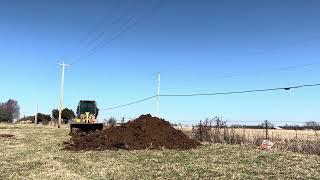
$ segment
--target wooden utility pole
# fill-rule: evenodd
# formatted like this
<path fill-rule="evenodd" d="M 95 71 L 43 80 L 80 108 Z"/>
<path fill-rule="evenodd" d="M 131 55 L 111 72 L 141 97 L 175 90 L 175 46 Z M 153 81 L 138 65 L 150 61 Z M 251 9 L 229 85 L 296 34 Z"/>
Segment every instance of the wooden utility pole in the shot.
<path fill-rule="evenodd" d="M 58 65 L 62 66 L 62 70 L 61 85 L 60 100 L 59 111 L 58 124 L 58 128 L 62 127 L 61 126 L 61 120 L 62 108 L 63 100 L 64 84 L 64 80 L 65 68 L 66 66 L 70 66 L 69 64 L 65 64 L 63 61 L 62 64 L 60 62 Z"/>

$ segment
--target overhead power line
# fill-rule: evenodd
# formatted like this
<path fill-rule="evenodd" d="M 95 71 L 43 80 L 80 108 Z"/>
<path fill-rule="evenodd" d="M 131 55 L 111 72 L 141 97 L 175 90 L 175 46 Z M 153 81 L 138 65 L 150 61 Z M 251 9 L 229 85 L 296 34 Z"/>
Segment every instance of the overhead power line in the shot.
<path fill-rule="evenodd" d="M 260 92 L 272 91 L 283 90 L 288 90 L 301 88 L 305 87 L 309 87 L 320 86 L 320 84 L 309 84 L 305 85 L 293 86 L 277 88 L 258 89 L 252 90 L 236 91 L 226 92 L 208 93 L 204 93 L 186 94 L 164 94 L 159 96 L 166 97 L 180 97 L 197 96 L 207 96 L 222 95 L 239 94 L 249 93 Z"/>
<path fill-rule="evenodd" d="M 84 48 L 87 41 L 88 42 L 93 37 L 95 37 L 95 34 L 101 29 L 107 24 L 110 24 L 105 22 L 105 18 L 104 18 L 100 20 L 93 25 L 93 28 L 88 29 L 83 35 L 81 39 L 77 41 L 76 46 L 72 48 L 72 51 L 76 50 L 80 51 L 80 49 Z M 121 11 L 121 5 L 120 7 L 121 2 L 116 2 L 118 3 L 113 2 L 109 2 L 110 8 L 111 9 L 106 12 L 112 12 Z M 111 25 L 116 24 L 119 20 L 120 17 L 113 13 L 114 14 L 105 14 L 112 18 Z M 62 57 L 70 56 L 71 54 L 71 52 L 67 53 L 68 52 L 64 52 Z"/>
<path fill-rule="evenodd" d="M 91 37 L 98 32 L 99 32 L 99 29 L 105 29 L 105 27 L 102 27 L 106 25 L 105 19 L 104 16 L 101 20 L 96 23 L 94 27 L 90 29 L 80 41 L 79 43 L 84 43 L 91 40 L 90 36 Z M 115 12 L 124 11 L 124 8 L 120 5 L 124 2 L 116 2 L 119 4 L 117 4 L 114 2 L 112 2 L 111 6 L 111 10 L 109 11 L 105 11 L 108 12 L 112 11 Z M 110 25 L 112 25 L 116 23 L 121 19 L 123 15 L 118 16 L 114 13 L 110 14 L 105 14 L 105 15 L 115 19 L 112 20 Z M 104 30 L 103 31 L 104 33 Z"/>
<path fill-rule="evenodd" d="M 128 30 L 129 24 L 133 22 L 135 17 L 136 16 L 131 16 L 122 24 L 121 29 L 121 30 L 115 33 L 112 37 L 107 40 L 104 40 L 99 43 L 94 47 L 90 50 L 89 50 L 87 54 L 83 56 L 79 56 L 79 57 L 75 59 L 75 61 L 70 64 L 74 64 L 73 65 L 78 63 L 84 60 L 83 58 L 86 57 L 88 57 L 92 55 L 98 51 L 100 49 L 111 43 L 115 40 L 121 36 L 119 35 L 121 35 Z"/>
<path fill-rule="evenodd" d="M 261 92 L 273 91 L 282 90 L 287 90 L 303 88 L 308 87 L 313 87 L 320 86 L 320 82 L 319 84 L 309 84 L 294 86 L 285 87 L 277 88 L 258 89 L 254 90 L 236 91 L 226 92 L 208 93 L 187 94 L 171 94 L 155 95 L 139 100 L 129 103 L 121 105 L 108 108 L 100 109 L 101 110 L 109 110 L 116 109 L 133 105 L 151 99 L 158 97 L 182 97 L 201 96 L 210 96 L 221 95 L 240 94 L 248 93 Z"/>
<path fill-rule="evenodd" d="M 84 57 L 87 57 L 92 55 L 98 51 L 100 49 L 106 46 L 107 45 L 111 44 L 114 40 L 118 39 L 121 35 L 128 31 L 137 25 L 145 18 L 150 16 L 150 14 L 156 12 L 156 10 L 160 8 L 160 3 L 164 2 L 160 0 L 159 2 L 154 5 L 151 9 L 140 16 L 134 15 L 130 16 L 127 20 L 121 27 L 119 31 L 114 33 L 112 37 L 109 39 L 101 41 L 100 44 L 99 44 L 90 50 L 89 51 L 86 55 L 82 56 L 80 56 L 74 60 L 76 61 L 70 64 L 74 64 L 78 63 L 83 60 Z"/>
<path fill-rule="evenodd" d="M 99 33 L 99 34 L 90 40 L 87 41 L 87 46 L 89 46 L 93 44 L 104 37 L 107 32 L 107 29 L 104 30 L 100 32 Z M 125 16 L 126 15 L 123 15 L 116 18 L 116 19 L 112 21 L 110 25 L 114 25 L 120 23 L 123 18 L 124 20 Z"/>
<path fill-rule="evenodd" d="M 136 101 L 130 103 L 117 106 L 103 109 L 99 109 L 102 110 L 110 110 L 119 108 L 128 106 L 139 103 L 145 101 L 150 100 L 148 99 L 152 99 L 158 96 L 156 95 L 152 96 Z"/>

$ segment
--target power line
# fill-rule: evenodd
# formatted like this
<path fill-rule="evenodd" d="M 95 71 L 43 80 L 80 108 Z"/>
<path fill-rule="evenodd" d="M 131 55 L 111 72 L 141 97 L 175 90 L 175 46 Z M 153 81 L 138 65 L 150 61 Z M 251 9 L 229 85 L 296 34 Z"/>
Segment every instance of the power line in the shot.
<path fill-rule="evenodd" d="M 105 30 L 98 32 L 99 33 L 95 36 L 93 35 L 92 38 L 89 36 L 86 38 L 87 40 L 83 42 L 80 43 L 84 44 L 82 46 L 83 48 L 87 47 L 91 47 L 89 46 L 93 45 L 99 40 L 103 38 L 107 32 L 107 30 Z M 123 16 L 118 17 L 111 21 L 110 25 L 115 25 L 121 22 L 121 21 L 124 17 L 126 15 L 121 15 Z M 77 56 L 79 57 L 75 59 L 77 59 L 81 57 L 82 56 Z M 91 33 L 93 34 L 95 33 Z"/>
<path fill-rule="evenodd" d="M 208 96 L 221 95 L 240 94 L 247 93 L 262 92 L 271 91 L 284 90 L 299 89 L 297 88 L 311 87 L 320 86 L 320 84 L 307 84 L 303 85 L 293 86 L 278 88 L 259 89 L 253 90 L 240 91 L 222 92 L 214 93 L 188 94 L 174 94 L 154 95 L 140 100 L 125 104 L 113 107 L 101 109 L 99 110 L 110 110 L 124 107 L 129 106 L 154 98 L 161 96 L 164 97 L 181 97 L 200 96 Z"/>
<path fill-rule="evenodd" d="M 87 32 L 85 36 L 80 41 L 80 43 L 86 42 L 86 41 L 90 40 L 90 36 L 95 34 L 95 33 L 99 31 L 98 29 L 99 29 L 105 24 L 104 19 L 104 17 L 102 21 L 101 19 L 98 23 L 95 24 L 94 28 L 93 28 Z M 113 9 L 113 11 L 121 10 L 120 4 L 112 3 L 111 5 L 111 9 Z M 111 21 L 111 24 L 113 24 L 122 16 L 118 17 L 117 18 L 116 15 L 114 14 L 111 15 L 112 17 L 116 17 L 113 21 Z M 120 3 L 122 2 L 117 2 Z M 107 15 L 106 13 L 105 15 Z"/>
<path fill-rule="evenodd" d="M 130 103 L 117 106 L 103 109 L 99 109 L 102 110 L 110 110 L 119 108 L 128 106 L 139 103 L 145 101 L 150 100 L 148 99 L 152 99 L 158 96 L 156 95 L 152 96 L 136 101 Z"/>
<path fill-rule="evenodd" d="M 199 96 L 207 96 L 222 95 L 239 94 L 247 93 L 260 92 L 272 91 L 283 90 L 288 90 L 301 88 L 308 87 L 320 86 L 320 84 L 307 84 L 305 85 L 293 86 L 277 88 L 259 89 L 254 90 L 236 91 L 226 92 L 208 93 L 204 93 L 186 94 L 164 94 L 159 96 L 166 97 L 182 97 Z"/>
<path fill-rule="evenodd" d="M 129 17 L 129 18 L 122 26 L 120 30 L 121 31 L 116 32 L 109 40 L 105 41 L 103 41 L 95 47 L 88 52 L 88 54 L 79 57 L 72 63 L 70 64 L 75 64 L 80 62 L 81 61 L 83 57 L 87 57 L 92 55 L 100 49 L 111 43 L 115 40 L 117 39 L 123 34 L 137 25 L 145 18 L 150 16 L 150 12 L 151 13 L 157 12 L 155 11 L 160 8 L 160 3 L 162 2 L 161 0 L 153 6 L 149 12 L 147 12 L 139 17 L 133 15 Z"/>
<path fill-rule="evenodd" d="M 141 16 L 135 19 L 136 16 L 133 15 L 129 17 L 129 19 L 122 25 L 121 30 L 116 33 L 107 41 L 103 41 L 98 45 L 89 51 L 87 55 L 86 55 L 83 57 L 87 56 L 87 57 L 92 55 L 100 49 L 104 47 L 109 44 L 111 44 L 114 40 L 118 39 L 121 35 L 129 30 L 135 26 L 140 23 L 143 18 L 147 17 L 148 13 L 146 13 Z M 78 57 L 76 61 L 71 64 L 74 64 L 80 62 L 82 57 Z M 157 9 L 157 6 L 155 6 L 149 11 L 151 12 L 155 12 L 155 9 Z M 158 5 L 157 3 L 156 5 Z"/>
<path fill-rule="evenodd" d="M 100 32 L 99 33 L 97 36 L 90 40 L 88 40 L 87 45 L 87 46 L 91 46 L 90 45 L 95 43 L 96 42 L 100 39 L 102 39 L 102 38 L 107 32 L 107 30 L 104 30 Z M 126 15 L 121 15 L 123 16 L 118 17 L 114 20 L 112 21 L 110 25 L 114 25 L 120 22 L 125 16 Z"/>
<path fill-rule="evenodd" d="M 78 42 L 79 45 L 78 45 L 71 50 L 74 50 L 79 49 L 85 46 L 85 42 L 89 41 L 97 31 L 98 33 L 100 28 L 105 24 L 104 19 L 96 23 L 93 28 L 90 28 L 82 37 Z M 115 3 L 111 3 L 111 9 L 113 9 L 113 11 L 120 9 L 120 4 L 118 4 L 118 7 L 116 3 Z M 115 24 L 118 20 L 120 18 L 115 16 L 117 15 L 113 14 L 110 16 L 113 18 L 115 18 L 115 20 L 111 21 L 111 24 Z M 64 58 L 67 54 L 67 53 L 66 51 L 63 56 Z"/>
<path fill-rule="evenodd" d="M 98 50 L 111 43 L 118 38 L 126 31 L 128 30 L 128 25 L 134 20 L 135 16 L 133 16 L 135 15 L 131 16 L 122 24 L 121 29 L 121 30 L 115 33 L 111 38 L 106 41 L 103 40 L 93 48 L 90 50 L 89 50 L 87 54 L 83 56 L 78 56 L 80 57 L 76 58 L 74 62 L 72 63 L 73 65 L 78 63 L 83 60 L 85 60 L 82 58 L 90 56 L 97 52 Z"/>
<path fill-rule="evenodd" d="M 100 39 L 103 39 L 103 36 L 106 34 L 107 30 L 108 29 L 105 29 L 101 31 L 95 38 L 90 40 L 87 45 L 90 46 L 90 45 L 95 43 L 96 42 Z M 129 15 L 128 13 L 125 13 L 115 19 L 111 22 L 111 25 L 117 24 L 123 20 L 121 19 L 123 19 Z M 132 16 L 133 18 L 133 15 Z"/>

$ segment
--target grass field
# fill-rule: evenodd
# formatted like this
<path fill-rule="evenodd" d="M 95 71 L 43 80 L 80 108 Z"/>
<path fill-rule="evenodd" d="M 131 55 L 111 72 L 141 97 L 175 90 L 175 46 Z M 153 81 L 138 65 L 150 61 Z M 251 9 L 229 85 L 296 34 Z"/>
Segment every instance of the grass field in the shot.
<path fill-rule="evenodd" d="M 40 126 L 36 127 L 32 125 L 6 125 L 0 124 L 0 134 L 11 134 L 15 137 L 0 137 L 0 179 L 200 179 L 211 179 L 215 178 L 226 179 L 320 179 L 320 156 L 299 154 L 288 152 L 281 152 L 276 150 L 270 151 L 262 151 L 253 146 L 248 147 L 235 145 L 205 145 L 197 149 L 185 151 L 174 151 L 170 150 L 156 151 L 150 151 L 146 150 L 140 151 L 109 151 L 97 152 L 93 151 L 83 152 L 72 152 L 63 150 L 63 141 L 68 140 L 68 129 L 59 129 Z"/>

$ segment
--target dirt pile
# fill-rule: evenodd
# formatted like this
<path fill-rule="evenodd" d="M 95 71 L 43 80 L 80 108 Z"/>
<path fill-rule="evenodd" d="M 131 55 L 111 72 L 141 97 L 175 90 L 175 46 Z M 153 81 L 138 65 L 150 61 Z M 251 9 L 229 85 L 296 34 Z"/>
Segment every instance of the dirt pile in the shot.
<path fill-rule="evenodd" d="M 14 137 L 14 135 L 8 134 L 0 134 L 0 138 L 10 138 Z"/>
<path fill-rule="evenodd" d="M 186 135 L 182 132 L 171 127 L 170 123 L 162 119 L 157 118 L 150 115 L 143 115 L 133 121 L 130 121 L 122 125 L 99 131 L 92 132 L 88 134 L 80 131 L 74 132 L 71 137 L 70 141 L 65 143 L 65 148 L 69 150 L 99 150 L 114 149 L 112 150 L 121 149 L 131 150 L 150 149 L 175 149 L 184 150 L 194 148 L 201 144 L 195 140 L 191 139 Z"/>

